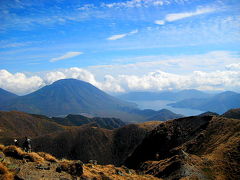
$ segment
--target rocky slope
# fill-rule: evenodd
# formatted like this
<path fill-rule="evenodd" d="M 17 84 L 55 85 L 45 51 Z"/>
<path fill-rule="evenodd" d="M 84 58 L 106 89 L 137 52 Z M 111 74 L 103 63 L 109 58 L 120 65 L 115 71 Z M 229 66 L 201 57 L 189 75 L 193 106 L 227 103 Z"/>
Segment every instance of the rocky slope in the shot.
<path fill-rule="evenodd" d="M 20 180 L 24 179 L 39 180 L 39 179 L 44 180 L 62 179 L 67 180 L 77 179 L 86 180 L 110 180 L 115 179 L 122 180 L 126 179 L 141 180 L 154 180 L 159 178 L 148 175 L 140 174 L 133 170 L 125 167 L 116 167 L 112 165 L 97 165 L 95 161 L 91 161 L 91 163 L 84 164 L 80 161 L 74 160 L 59 160 L 49 154 L 41 152 L 39 153 L 31 152 L 33 153 L 24 153 L 21 149 L 14 146 L 6 146 L 0 145 L 0 179 L 5 180 L 12 180 L 16 179 Z"/>
<path fill-rule="evenodd" d="M 193 179 L 239 179 L 240 175 L 240 154 L 239 150 L 240 146 L 240 122 L 236 119 L 232 119 L 216 116 L 198 116 L 192 117 L 182 118 L 165 122 L 161 124 L 148 135 L 125 162 L 126 166 L 130 168 L 139 169 L 149 174 L 165 179 L 178 179 L 182 178 Z"/>

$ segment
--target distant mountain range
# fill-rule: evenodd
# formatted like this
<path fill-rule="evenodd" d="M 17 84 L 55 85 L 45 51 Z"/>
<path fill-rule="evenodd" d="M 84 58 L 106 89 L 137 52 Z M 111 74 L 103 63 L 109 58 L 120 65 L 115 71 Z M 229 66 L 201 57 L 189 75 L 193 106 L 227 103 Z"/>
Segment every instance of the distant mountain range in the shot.
<path fill-rule="evenodd" d="M 51 120 L 62 125 L 67 126 L 80 126 L 86 124 L 91 124 L 92 126 L 99 127 L 107 129 L 110 129 L 119 128 L 127 124 L 124 123 L 124 122 L 119 119 L 115 118 L 106 118 L 96 117 L 90 118 L 85 116 L 79 115 L 72 115 L 70 114 L 63 118 L 59 117 L 52 117 Z"/>
<path fill-rule="evenodd" d="M 90 114 L 91 116 L 106 117 L 113 117 L 122 119 L 124 121 L 132 121 L 130 122 L 144 121 L 154 115 L 159 115 L 159 111 L 152 111 L 148 112 L 137 109 L 135 104 L 121 100 L 115 97 L 111 96 L 92 85 L 86 82 L 80 80 L 72 79 L 65 79 L 57 81 L 50 85 L 44 87 L 30 94 L 22 96 L 18 96 L 7 92 L 3 90 L 0 97 L 5 96 L 4 103 L 0 103 L 0 110 L 13 110 L 26 112 L 34 114 L 40 114 L 48 116 L 65 116 L 69 114 Z M 172 118 L 178 118 L 179 116 L 171 112 L 168 116 Z M 166 120 L 166 118 L 160 115 L 158 120 Z"/>
<path fill-rule="evenodd" d="M 160 100 L 164 100 L 177 101 L 190 98 L 207 98 L 212 96 L 212 95 L 198 90 L 192 89 L 187 89 L 189 90 L 173 91 L 169 91 L 151 92 L 131 92 L 117 96 L 121 99 L 125 100 L 140 101 L 147 101 Z"/>
<path fill-rule="evenodd" d="M 175 103 L 171 103 L 167 105 L 176 108 L 183 108 L 194 109 L 204 111 L 209 111 L 221 114 L 232 108 L 240 108 L 240 94 L 235 92 L 230 91 L 226 91 L 221 93 L 215 94 L 209 94 L 198 90 L 190 89 L 188 90 L 184 90 L 175 92 L 175 91 L 150 92 L 132 92 L 120 95 L 118 97 L 124 100 L 135 101 L 151 101 L 162 100 L 175 101 Z"/>
<path fill-rule="evenodd" d="M 227 92 L 220 93 L 211 97 L 205 98 L 190 98 L 174 103 L 169 104 L 170 106 L 178 108 L 187 108 L 196 109 L 204 111 L 209 111 L 221 114 L 225 112 L 230 109 L 235 108 L 239 108 L 240 106 L 240 94 L 235 92 L 229 91 L 225 91 Z"/>

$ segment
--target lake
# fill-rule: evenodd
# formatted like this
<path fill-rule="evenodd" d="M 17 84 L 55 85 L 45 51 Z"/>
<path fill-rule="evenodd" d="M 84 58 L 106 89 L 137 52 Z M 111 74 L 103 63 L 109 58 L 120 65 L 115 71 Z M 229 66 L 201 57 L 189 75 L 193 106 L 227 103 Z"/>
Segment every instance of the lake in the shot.
<path fill-rule="evenodd" d="M 136 103 L 140 109 L 151 109 L 156 110 L 167 109 L 175 113 L 180 114 L 187 116 L 200 115 L 198 114 L 205 113 L 202 111 L 193 109 L 183 108 L 175 108 L 167 105 L 167 104 L 174 103 L 176 102 L 174 101 L 158 100 L 154 100 L 156 101 L 129 101 Z"/>

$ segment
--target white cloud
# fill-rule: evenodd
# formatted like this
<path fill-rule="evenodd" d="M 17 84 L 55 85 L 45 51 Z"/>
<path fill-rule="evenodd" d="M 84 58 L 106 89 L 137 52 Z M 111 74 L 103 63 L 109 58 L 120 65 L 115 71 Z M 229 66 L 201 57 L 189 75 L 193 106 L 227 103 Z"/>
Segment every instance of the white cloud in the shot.
<path fill-rule="evenodd" d="M 240 72 L 240 63 L 236 63 L 232 64 L 226 65 L 226 69 L 231 70 L 239 70 Z"/>
<path fill-rule="evenodd" d="M 165 21 L 163 20 L 157 20 L 156 19 L 155 24 L 162 25 L 166 24 L 165 23 Z"/>
<path fill-rule="evenodd" d="M 169 4 L 169 1 L 165 0 L 131 0 L 123 2 L 107 3 L 102 3 L 102 7 L 113 8 L 140 8 L 144 7 L 159 6 L 163 6 L 165 4 Z"/>
<path fill-rule="evenodd" d="M 157 91 L 164 90 L 183 89 L 187 89 L 191 88 L 203 90 L 224 90 L 228 89 L 233 90 L 238 90 L 240 87 L 240 82 L 239 80 L 240 72 L 232 71 L 219 71 L 209 72 L 197 71 L 184 75 L 180 75 L 172 73 L 168 73 L 161 71 L 154 71 L 156 72 L 151 72 L 141 76 L 129 75 L 122 75 L 115 78 L 115 81 L 120 83 L 121 86 L 127 91 Z"/>
<path fill-rule="evenodd" d="M 76 9 L 82 11 L 89 10 L 95 8 L 97 8 L 92 4 L 86 4 L 78 8 Z"/>
<path fill-rule="evenodd" d="M 126 34 L 119 34 L 117 35 L 113 35 L 107 38 L 107 40 L 115 40 L 123 38 L 128 35 Z"/>
<path fill-rule="evenodd" d="M 13 74 L 3 69 L 4 70 L 0 70 L 0 87 L 11 92 L 16 93 L 20 95 L 32 92 L 36 90 L 45 85 L 44 81 L 40 77 L 36 76 L 27 77 L 24 73 L 17 73 Z"/>
<path fill-rule="evenodd" d="M 134 30 L 128 33 L 121 34 L 113 35 L 107 38 L 107 40 L 117 40 L 125 37 L 131 35 L 138 33 L 138 30 Z"/>
<path fill-rule="evenodd" d="M 240 75 L 240 71 L 211 71 L 213 72 L 196 71 L 185 74 L 168 73 L 163 71 L 158 70 L 139 75 L 134 75 L 120 74 L 114 77 L 114 76 L 106 74 L 103 80 L 96 80 L 96 75 L 84 69 L 74 67 L 72 68 L 59 70 L 57 71 L 51 71 L 46 73 L 42 73 L 42 75 L 27 76 L 23 73 L 17 73 L 13 74 L 5 70 L 0 70 L 0 87 L 9 91 L 16 93 L 20 95 L 32 92 L 44 86 L 52 83 L 60 79 L 73 78 L 81 80 L 88 82 L 101 89 L 107 92 L 114 92 L 137 91 L 158 91 L 162 90 L 183 89 L 187 89 L 192 88 L 204 90 L 239 90 L 240 86 L 240 82 L 239 79 Z"/>
<path fill-rule="evenodd" d="M 62 56 L 50 59 L 50 62 L 55 62 L 61 60 L 67 59 L 78 56 L 79 55 L 83 54 L 83 52 L 68 52 L 63 55 Z"/>
<path fill-rule="evenodd" d="M 208 71 L 208 72 L 216 70 L 216 65 L 218 70 L 225 70 L 226 65 L 236 63 L 240 61 L 240 57 L 237 53 L 229 51 L 212 51 L 207 53 L 201 54 L 184 55 L 172 56 L 157 55 L 153 56 L 141 56 L 126 58 L 116 59 L 112 61 L 118 64 L 106 65 L 94 66 L 88 67 L 89 70 L 98 76 L 103 76 L 104 73 L 107 72 L 112 75 L 115 76 L 119 74 L 134 75 L 139 75 L 145 73 L 152 72 L 158 70 L 165 71 L 166 69 L 170 72 L 178 72 L 178 74 L 190 73 L 194 71 Z"/>
<path fill-rule="evenodd" d="M 133 34 L 139 33 L 138 32 L 137 28 L 136 30 L 134 30 L 128 33 L 128 35 Z"/>
<path fill-rule="evenodd" d="M 212 8 L 200 8 L 193 12 L 190 12 L 176 13 L 166 15 L 165 20 L 169 22 L 175 21 L 178 20 L 185 18 L 194 16 L 203 14 L 210 13 L 216 11 L 216 9 Z"/>
<path fill-rule="evenodd" d="M 198 8 L 196 11 L 190 12 L 175 13 L 167 14 L 164 19 L 160 20 L 157 20 L 156 19 L 155 24 L 163 25 L 167 22 L 171 22 L 179 20 L 190 17 L 199 15 L 208 13 L 215 12 L 216 10 L 215 8 L 211 8 L 208 7 L 204 8 Z"/>

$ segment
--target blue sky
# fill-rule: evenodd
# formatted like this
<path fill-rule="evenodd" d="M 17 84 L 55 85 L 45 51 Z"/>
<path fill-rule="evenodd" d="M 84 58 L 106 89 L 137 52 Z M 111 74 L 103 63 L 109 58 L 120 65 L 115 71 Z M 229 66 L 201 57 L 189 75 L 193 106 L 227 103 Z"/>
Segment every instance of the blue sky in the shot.
<path fill-rule="evenodd" d="M 76 0 L 1 0 L 0 5 L 0 87 L 20 94 L 24 94 L 37 89 L 58 79 L 72 77 L 88 81 L 102 89 L 111 92 L 121 92 L 137 90 L 155 90 L 193 88 L 205 90 L 237 90 L 240 86 L 239 82 L 240 78 L 239 72 L 240 68 L 240 0 L 126 0 L 122 1 L 118 0 L 84 0 L 80 1 Z M 173 79 L 180 79 L 184 85 L 180 85 Z M 219 76 L 218 72 L 225 77 L 219 79 L 215 78 Z M 205 77 L 212 77 L 207 81 Z M 17 85 L 19 91 L 14 90 Z M 156 83 L 161 84 L 156 87 Z M 191 78 L 194 82 L 190 83 Z M 32 81 L 37 83 L 28 83 Z M 197 81 L 202 78 L 201 82 Z"/>

